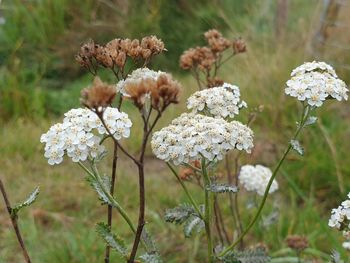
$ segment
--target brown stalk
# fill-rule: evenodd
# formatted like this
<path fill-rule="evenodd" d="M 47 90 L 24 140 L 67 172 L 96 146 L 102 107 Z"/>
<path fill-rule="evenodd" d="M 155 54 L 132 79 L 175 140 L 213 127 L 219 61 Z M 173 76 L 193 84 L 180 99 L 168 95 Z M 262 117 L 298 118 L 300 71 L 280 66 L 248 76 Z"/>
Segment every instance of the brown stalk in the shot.
<path fill-rule="evenodd" d="M 31 260 L 25 246 L 22 236 L 17 223 L 17 216 L 12 213 L 12 209 L 4 186 L 2 181 L 0 177 L 0 190 L 3 196 L 7 210 L 11 220 L 12 225 L 15 231 L 17 239 L 19 243 L 24 257 L 26 262 L 29 263 L 31 263 Z"/>

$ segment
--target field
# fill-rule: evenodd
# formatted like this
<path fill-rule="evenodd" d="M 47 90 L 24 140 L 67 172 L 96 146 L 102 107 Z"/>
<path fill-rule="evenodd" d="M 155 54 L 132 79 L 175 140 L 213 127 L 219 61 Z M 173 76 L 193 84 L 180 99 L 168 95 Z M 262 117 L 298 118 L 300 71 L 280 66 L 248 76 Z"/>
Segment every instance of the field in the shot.
<path fill-rule="evenodd" d="M 28 2 L 19 0 L 5 1 L 0 6 L 6 20 L 0 31 L 0 77 L 0 174 L 12 203 L 21 202 L 38 184 L 41 190 L 38 199 L 31 207 L 19 212 L 19 224 L 33 262 L 102 262 L 105 246 L 94 229 L 95 223 L 106 220 L 106 206 L 102 206 L 96 194 L 89 185 L 80 167 L 66 159 L 62 164 L 52 167 L 47 164 L 39 137 L 53 124 L 62 120 L 63 113 L 73 107 L 79 107 L 80 90 L 90 84 L 92 77 L 79 69 L 74 60 L 74 54 L 78 51 L 80 43 L 91 37 L 100 41 L 121 37 L 140 37 L 149 33 L 158 34 L 164 41 L 168 51 L 154 62 L 153 68 L 170 71 L 183 85 L 180 104 L 171 106 L 155 129 L 160 129 L 186 109 L 186 98 L 196 90 L 195 82 L 188 73 L 178 68 L 178 58 L 185 49 L 203 44 L 202 33 L 211 28 L 219 28 L 227 38 L 243 37 L 247 44 L 247 52 L 234 58 L 222 68 L 221 76 L 225 81 L 238 85 L 249 107 L 238 119 L 245 123 L 250 109 L 262 108 L 251 127 L 255 134 L 253 154 L 242 157 L 242 163 L 261 163 L 269 167 L 274 167 L 293 132 L 300 108 L 296 101 L 284 95 L 284 87 L 292 69 L 306 61 L 323 60 L 334 65 L 340 78 L 349 83 L 350 51 L 342 46 L 350 37 L 348 29 L 337 26 L 328 32 L 328 43 L 336 43 L 339 47 L 323 45 L 320 49 L 313 41 L 322 21 L 323 1 L 288 1 L 288 18 L 279 25 L 276 19 L 277 1 L 201 1 L 201 5 L 193 1 L 180 1 L 176 4 L 166 1 L 147 1 L 137 14 L 128 10 L 144 1 L 83 1 L 49 0 Z M 345 199 L 350 187 L 350 140 L 350 115 L 348 102 L 330 103 L 317 110 L 318 122 L 304 131 L 300 139 L 305 149 L 304 157 L 291 153 L 278 174 L 279 190 L 268 198 L 262 217 L 245 239 L 246 247 L 260 243 L 266 245 L 272 257 L 288 256 L 295 257 L 294 252 L 287 248 L 285 240 L 288 235 L 306 235 L 310 247 L 304 251 L 305 262 L 330 262 L 330 255 L 333 249 L 337 250 L 345 261 L 350 260 L 349 254 L 342 246 L 342 234 L 328 226 L 330 211 Z M 165 262 L 205 262 L 204 234 L 185 239 L 180 226 L 167 223 L 163 220 L 165 210 L 188 201 L 180 186 L 162 161 L 156 159 L 148 146 L 146 153 L 146 225 L 154 237 Z M 131 214 L 132 220 L 137 221 L 138 197 L 137 170 L 128 159 L 122 156 L 117 172 L 116 197 Z M 17 263 L 23 260 L 5 208 L 0 197 L 0 263 Z M 136 154 L 141 143 L 140 125 L 141 121 L 135 109 L 126 103 L 125 108 L 133 122 L 130 139 L 121 143 Z M 243 225 L 247 223 L 254 213 L 260 197 L 245 193 L 239 202 Z M 115 212 L 113 228 L 130 242 L 134 239 L 119 215 Z M 225 222 L 231 234 L 233 228 L 227 198 L 220 196 Z M 346 15 L 350 5 L 343 4 L 338 17 L 339 24 L 349 25 Z M 112 161 L 110 156 L 103 162 L 103 172 L 109 174 Z M 194 185 L 188 185 L 198 201 L 202 193 Z M 101 72 L 105 80 L 112 83 L 114 77 L 106 71 Z M 121 262 L 117 254 L 112 252 L 110 262 Z M 224 173 L 224 167 L 219 166 L 219 171 Z"/>

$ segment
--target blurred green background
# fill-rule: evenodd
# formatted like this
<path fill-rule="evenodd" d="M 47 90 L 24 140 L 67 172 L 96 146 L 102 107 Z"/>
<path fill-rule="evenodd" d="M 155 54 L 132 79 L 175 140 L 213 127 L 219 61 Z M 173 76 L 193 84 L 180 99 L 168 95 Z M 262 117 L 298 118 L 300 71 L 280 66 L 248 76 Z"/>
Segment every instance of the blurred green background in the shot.
<path fill-rule="evenodd" d="M 264 109 L 252 127 L 255 133 L 255 150 L 252 156 L 246 156 L 245 161 L 273 166 L 293 131 L 298 114 L 298 106 L 295 100 L 285 97 L 283 88 L 291 70 L 305 61 L 323 60 L 334 66 L 339 76 L 349 84 L 350 77 L 350 1 L 292 0 L 147 0 L 3 0 L 0 6 L 0 176 L 4 178 L 12 202 L 20 201 L 36 185 L 41 185 L 42 191 L 38 202 L 24 213 L 20 221 L 34 262 L 101 262 L 103 247 L 93 229 L 93 225 L 104 217 L 105 208 L 101 207 L 81 175 L 81 171 L 67 160 L 64 164 L 53 168 L 47 165 L 38 138 L 49 126 L 62 118 L 62 114 L 73 107 L 79 107 L 80 90 L 90 84 L 92 76 L 78 66 L 73 58 L 82 43 L 91 38 L 101 44 L 117 37 L 139 38 L 153 33 L 163 40 L 168 51 L 158 57 L 151 66 L 174 74 L 184 86 L 181 105 L 171 108 L 157 129 L 166 124 L 183 110 L 186 97 L 196 90 L 195 81 L 178 66 L 179 56 L 188 48 L 204 44 L 203 33 L 210 28 L 217 28 L 228 38 L 242 37 L 246 41 L 248 51 L 227 63 L 220 74 L 222 78 L 239 86 L 243 97 L 251 108 L 263 105 Z M 247 240 L 247 244 L 265 243 L 272 252 L 285 248 L 284 238 L 290 234 L 303 234 L 309 238 L 310 247 L 327 253 L 336 248 L 347 256 L 341 247 L 342 235 L 326 226 L 331 209 L 344 199 L 350 188 L 349 142 L 350 128 L 349 102 L 339 103 L 328 103 L 317 111 L 321 124 L 308 128 L 301 140 L 306 150 L 305 156 L 290 155 L 279 178 L 281 191 L 272 198 L 265 212 L 266 216 L 277 209 L 279 213 L 278 221 L 270 226 L 257 225 Z M 161 219 L 164 210 L 186 200 L 163 164 L 153 159 L 149 150 L 147 187 L 148 197 L 148 220 L 167 262 L 201 262 L 202 248 L 189 256 L 182 251 L 194 251 L 199 238 L 185 240 L 177 227 L 166 224 Z M 21 262 L 16 243 L 4 207 L 0 201 L 0 263 Z M 135 210 L 137 202 L 129 193 L 135 191 L 137 183 L 133 168 L 126 160 L 120 169 L 117 197 L 131 210 Z M 141 140 L 136 131 L 133 138 L 124 143 L 136 153 Z M 241 210 L 247 223 L 253 212 L 245 207 L 248 198 L 243 198 Z M 104 80 L 114 83 L 113 76 L 106 72 L 101 72 Z M 127 228 L 117 225 L 118 233 L 127 235 Z M 129 111 L 136 124 L 136 115 Z"/>

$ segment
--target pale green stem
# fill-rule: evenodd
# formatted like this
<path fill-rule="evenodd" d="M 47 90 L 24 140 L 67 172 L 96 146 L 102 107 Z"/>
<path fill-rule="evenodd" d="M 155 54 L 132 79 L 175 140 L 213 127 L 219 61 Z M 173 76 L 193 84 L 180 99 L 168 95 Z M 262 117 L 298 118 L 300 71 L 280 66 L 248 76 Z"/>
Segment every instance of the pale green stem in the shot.
<path fill-rule="evenodd" d="M 205 193 L 205 216 L 204 220 L 205 224 L 205 228 L 207 237 L 208 249 L 208 256 L 209 262 L 213 262 L 213 248 L 211 232 L 211 203 L 210 201 L 211 197 L 210 190 L 209 192 L 208 188 L 210 185 L 210 179 L 208 175 L 206 167 L 205 158 L 202 158 L 201 167 L 202 165 L 202 172 L 205 184 L 205 189 L 204 187 Z"/>
<path fill-rule="evenodd" d="M 185 184 L 181 179 L 173 167 L 167 162 L 166 163 L 167 165 L 172 172 L 175 176 L 179 182 L 186 194 L 189 200 L 194 207 L 196 211 L 202 220 L 204 217 L 201 212 L 199 208 L 199 207 L 194 199 L 188 190 Z"/>
<path fill-rule="evenodd" d="M 292 148 L 292 146 L 290 142 L 289 142 L 288 146 L 273 172 L 271 177 L 269 181 L 263 197 L 257 212 L 252 220 L 247 227 L 238 238 L 238 239 L 220 253 L 219 256 L 223 256 L 228 252 L 234 248 L 244 237 L 250 230 L 256 222 L 260 216 L 265 204 L 270 188 L 280 168 L 286 157 Z M 304 124 L 307 119 L 309 115 L 310 110 L 309 106 L 304 106 L 301 120 L 295 133 L 292 139 L 293 140 L 295 140 L 298 136 L 304 126 Z"/>
<path fill-rule="evenodd" d="M 79 162 L 78 163 L 87 173 L 98 181 L 102 190 L 114 207 L 116 208 L 127 223 L 133 232 L 134 233 L 136 233 L 136 230 L 129 217 L 126 212 L 114 198 L 114 197 L 110 195 L 109 191 L 105 189 L 104 185 L 98 173 L 95 173 L 95 174 L 88 169 L 83 163 Z"/>

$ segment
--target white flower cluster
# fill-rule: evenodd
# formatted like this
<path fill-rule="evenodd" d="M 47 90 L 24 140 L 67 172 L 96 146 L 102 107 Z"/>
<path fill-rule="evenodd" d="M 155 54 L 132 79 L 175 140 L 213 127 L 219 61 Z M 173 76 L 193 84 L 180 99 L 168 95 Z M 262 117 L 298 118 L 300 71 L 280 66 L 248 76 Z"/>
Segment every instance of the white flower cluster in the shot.
<path fill-rule="evenodd" d="M 215 159 L 221 160 L 227 151 L 234 149 L 243 150 L 249 152 L 253 146 L 253 133 L 251 129 L 237 121 L 228 122 L 220 118 L 214 118 L 198 114 L 183 113 L 182 115 L 172 121 L 170 125 L 153 134 L 151 143 L 152 149 L 154 153 L 158 158 L 168 162 L 171 161 L 176 165 L 183 163 L 188 163 L 194 160 L 199 160 L 202 156 L 211 161 Z"/>
<path fill-rule="evenodd" d="M 239 113 L 239 110 L 243 107 L 247 107 L 246 101 L 241 101 L 240 96 L 240 90 L 237 86 L 225 83 L 219 87 L 215 87 L 196 92 L 188 98 L 187 103 L 187 108 L 192 109 L 193 113 L 207 111 L 215 117 L 220 117 L 224 118 L 228 117 L 232 118 Z"/>
<path fill-rule="evenodd" d="M 291 74 L 291 79 L 287 81 L 285 91 L 286 94 L 296 98 L 301 101 L 306 101 L 311 106 L 316 107 L 320 107 L 326 99 L 333 98 L 339 101 L 349 99 L 347 94 L 348 90 L 344 81 L 340 80 L 331 66 L 323 62 L 317 62 L 307 62 L 293 70 Z"/>
<path fill-rule="evenodd" d="M 330 218 L 328 224 L 330 227 L 335 228 L 339 230 L 342 229 L 346 230 L 350 230 L 350 192 L 348 195 L 348 199 L 342 202 L 340 206 L 338 208 L 332 209 Z"/>
<path fill-rule="evenodd" d="M 73 109 L 65 113 L 65 117 L 62 123 L 58 123 L 52 126 L 46 133 L 41 136 L 40 141 L 45 144 L 45 157 L 47 158 L 50 165 L 58 164 L 62 162 L 65 153 L 71 158 L 73 162 L 85 161 L 89 156 L 93 158 L 104 151 L 104 147 L 100 145 L 101 137 L 95 134 L 101 135 L 108 134 L 103 124 L 95 113 L 87 109 L 78 108 L 80 109 Z M 120 112 L 115 108 L 107 107 L 104 113 L 103 118 L 108 129 L 114 136 L 117 140 L 129 137 L 132 124 L 126 113 Z M 93 133 L 95 129 L 97 132 Z"/>
<path fill-rule="evenodd" d="M 243 167 L 242 165 L 239 175 L 239 181 L 244 187 L 247 191 L 254 191 L 261 196 L 263 196 L 267 187 L 269 181 L 272 175 L 272 173 L 270 169 L 262 165 L 255 165 L 257 166 L 249 165 L 244 165 Z M 272 193 L 278 190 L 278 184 L 276 180 L 273 180 L 272 184 L 270 188 L 269 193 Z"/>
<path fill-rule="evenodd" d="M 121 80 L 117 83 L 116 88 L 118 93 L 119 91 L 123 96 L 128 96 L 128 95 L 125 90 L 125 87 L 130 83 L 138 83 L 146 79 L 158 80 L 159 76 L 167 73 L 160 71 L 154 71 L 147 68 L 139 68 L 135 70 L 130 74 L 128 76 L 125 80 Z"/>

